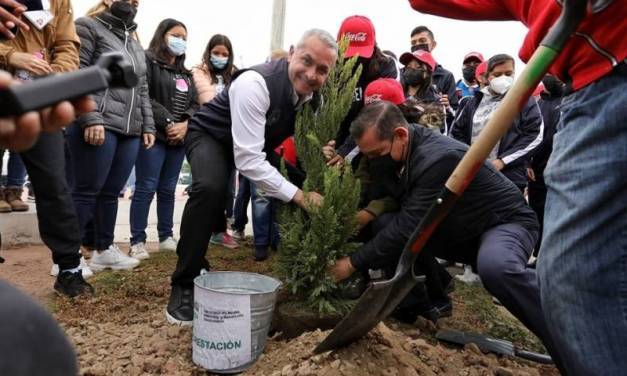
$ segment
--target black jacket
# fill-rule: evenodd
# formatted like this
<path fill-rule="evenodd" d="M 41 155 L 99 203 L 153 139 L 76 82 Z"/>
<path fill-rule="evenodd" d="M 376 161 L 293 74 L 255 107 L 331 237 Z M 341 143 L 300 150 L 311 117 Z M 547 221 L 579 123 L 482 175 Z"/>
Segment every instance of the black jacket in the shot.
<path fill-rule="evenodd" d="M 527 181 L 526 168 L 533 151 L 542 139 L 543 120 L 536 100 L 532 97 L 527 102 L 521 112 L 507 132 L 500 141 L 496 157 L 505 163 L 505 167 L 501 172 L 515 184 L 519 187 L 526 187 Z M 465 144 L 470 145 L 472 137 L 473 117 L 484 95 L 482 92 L 477 92 L 472 98 L 468 99 L 452 125 L 449 135 Z"/>
<path fill-rule="evenodd" d="M 397 260 L 411 235 L 443 187 L 445 182 L 468 148 L 464 144 L 420 126 L 410 126 L 410 153 L 401 177 L 402 190 L 400 200 L 401 210 L 394 220 L 367 243 L 351 256 L 351 262 L 356 269 L 361 270 L 382 268 Z M 499 173 L 488 163 L 484 163 L 473 181 L 459 199 L 450 213 L 433 234 L 426 246 L 433 250 L 453 249 L 475 243 L 481 235 L 494 226 L 507 223 L 517 223 L 531 231 L 538 231 L 538 225 L 535 213 L 529 208 L 517 187 Z"/>
<path fill-rule="evenodd" d="M 533 152 L 531 159 L 530 166 L 534 171 L 537 183 L 543 184 L 544 181 L 543 174 L 552 151 L 553 137 L 556 131 L 560 117 L 559 106 L 562 100 L 562 96 L 551 96 L 545 93 L 542 93 L 538 103 L 544 123 L 544 129 L 542 142 L 540 144 Z"/>
<path fill-rule="evenodd" d="M 456 84 L 454 76 L 451 72 L 445 69 L 438 63 L 435 70 L 432 75 L 432 81 L 438 91 L 438 95 L 440 93 L 448 95 L 448 97 L 451 107 L 455 111 L 457 111 L 459 107 L 459 100 L 456 94 Z M 403 74 L 405 68 L 400 69 L 400 81 L 403 87 L 406 86 L 404 81 Z"/>
<path fill-rule="evenodd" d="M 193 81 L 191 72 L 187 70 L 180 70 L 159 59 L 155 56 L 150 51 L 146 51 L 147 79 L 149 90 L 150 101 L 152 106 L 154 120 L 157 131 L 156 137 L 162 141 L 167 141 L 167 137 L 165 131 L 167 125 L 176 120 L 172 114 L 174 97 L 176 88 L 176 74 L 180 75 L 186 81 L 188 86 L 187 110 L 179 121 L 190 119 L 198 108 L 197 97 Z"/>
<path fill-rule="evenodd" d="M 130 36 L 136 29 L 136 23 L 127 28 L 123 22 L 108 11 L 104 11 L 93 18 L 89 17 L 83 17 L 76 20 L 76 29 L 81 41 L 80 56 L 80 68 L 93 65 L 103 53 L 116 51 L 121 52 L 132 64 L 139 79 L 138 85 L 131 89 L 121 88 L 107 89 L 91 96 L 97 104 L 96 110 L 78 117 L 75 123 L 84 128 L 95 125 L 102 125 L 109 130 L 126 135 L 139 136 L 143 133 L 156 133 L 146 78 L 146 68 L 144 51 L 140 44 Z"/>

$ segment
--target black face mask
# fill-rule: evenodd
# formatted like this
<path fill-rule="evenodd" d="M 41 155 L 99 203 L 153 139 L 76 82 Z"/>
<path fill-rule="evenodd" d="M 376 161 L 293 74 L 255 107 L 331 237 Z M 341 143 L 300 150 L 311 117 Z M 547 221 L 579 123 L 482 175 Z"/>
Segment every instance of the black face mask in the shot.
<path fill-rule="evenodd" d="M 126 26 L 130 26 L 132 24 L 137 13 L 137 9 L 131 3 L 126 1 L 121 0 L 113 3 L 110 8 L 111 13 L 116 17 L 123 21 Z"/>
<path fill-rule="evenodd" d="M 464 67 L 462 71 L 464 80 L 468 82 L 475 82 L 476 78 L 475 72 L 476 70 L 477 69 L 473 66 L 466 66 L 468 67 Z"/>
<path fill-rule="evenodd" d="M 414 69 L 410 68 L 406 68 L 403 74 L 404 82 L 408 85 L 414 87 L 421 87 L 430 84 L 430 76 L 427 70 L 422 68 Z"/>
<path fill-rule="evenodd" d="M 423 50 L 429 52 L 430 52 L 429 44 L 425 43 L 421 43 L 423 44 L 418 44 L 411 46 L 411 52 L 414 52 L 418 50 Z"/>
<path fill-rule="evenodd" d="M 559 97 L 563 95 L 564 89 L 564 84 L 558 79 L 554 76 L 550 75 L 546 75 L 542 80 L 542 84 L 544 85 L 546 91 L 548 91 L 551 96 Z"/>

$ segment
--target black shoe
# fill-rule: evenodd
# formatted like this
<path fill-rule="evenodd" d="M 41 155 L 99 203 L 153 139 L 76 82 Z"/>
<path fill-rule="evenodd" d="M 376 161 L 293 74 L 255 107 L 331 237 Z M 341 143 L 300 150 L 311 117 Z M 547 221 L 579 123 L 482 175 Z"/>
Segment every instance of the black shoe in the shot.
<path fill-rule="evenodd" d="M 192 288 L 185 288 L 181 286 L 172 286 L 172 289 L 168 305 L 166 309 L 166 317 L 169 323 L 186 326 L 191 324 L 192 326 L 194 314 L 193 301 L 194 297 Z"/>
<path fill-rule="evenodd" d="M 440 318 L 452 316 L 452 311 L 453 309 L 451 299 L 447 300 L 444 300 L 433 303 L 421 304 L 411 307 L 397 307 L 393 312 L 391 316 L 404 323 L 411 324 L 415 322 L 418 316 L 420 316 L 436 324 Z"/>
<path fill-rule="evenodd" d="M 262 261 L 266 260 L 269 256 L 268 249 L 267 247 L 255 247 L 254 256 L 255 261 Z"/>
<path fill-rule="evenodd" d="M 72 298 L 81 295 L 94 295 L 94 288 L 88 283 L 84 279 L 81 271 L 74 273 L 68 271 L 59 273 L 55 282 L 54 287 L 55 291 L 60 294 Z"/>

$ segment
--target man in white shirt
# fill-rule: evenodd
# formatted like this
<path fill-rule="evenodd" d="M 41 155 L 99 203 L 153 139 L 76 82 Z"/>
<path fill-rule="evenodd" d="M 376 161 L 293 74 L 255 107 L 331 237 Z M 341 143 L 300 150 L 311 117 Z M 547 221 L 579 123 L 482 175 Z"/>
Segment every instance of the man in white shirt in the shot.
<path fill-rule="evenodd" d="M 181 226 L 181 237 L 177 247 L 178 263 L 172 278 L 172 291 L 165 315 L 169 322 L 184 325 L 191 325 L 193 317 L 193 280 L 203 268 L 209 270 L 205 255 L 212 230 L 223 220 L 229 175 L 234 167 L 269 196 L 288 202 L 292 202 L 304 208 L 321 204 L 322 196 L 315 192 L 305 193 L 289 181 L 278 172 L 273 150 L 294 133 L 296 114 L 303 104 L 311 100 L 317 101 L 317 91 L 323 85 L 336 61 L 338 48 L 334 37 L 324 30 L 313 29 L 306 32 L 296 46 L 291 46 L 288 58 L 262 64 L 236 73 L 230 86 L 200 109 L 189 122 L 189 131 L 185 139 L 187 158 L 191 166 L 193 180 L 188 201 L 184 211 Z"/>

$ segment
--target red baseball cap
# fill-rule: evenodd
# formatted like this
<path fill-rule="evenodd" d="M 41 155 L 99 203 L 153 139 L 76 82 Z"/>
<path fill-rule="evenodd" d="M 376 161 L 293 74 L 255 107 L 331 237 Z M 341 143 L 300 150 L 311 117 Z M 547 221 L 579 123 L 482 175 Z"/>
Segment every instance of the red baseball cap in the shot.
<path fill-rule="evenodd" d="M 485 61 L 484 58 L 481 53 L 477 52 L 471 52 L 464 56 L 463 63 L 466 63 L 466 61 L 473 58 L 479 60 L 480 63 L 482 63 Z"/>
<path fill-rule="evenodd" d="M 373 55 L 376 40 L 375 29 L 370 19 L 364 16 L 355 15 L 347 18 L 343 21 L 337 36 L 338 43 L 343 37 L 347 37 L 349 40 L 349 45 L 345 53 L 345 57 L 352 57 L 358 54 L 360 57 L 369 58 Z"/>
<path fill-rule="evenodd" d="M 487 72 L 488 65 L 488 61 L 484 61 L 476 67 L 475 72 L 475 76 L 479 76 Z"/>
<path fill-rule="evenodd" d="M 422 50 L 417 50 L 413 52 L 407 52 L 401 55 L 400 60 L 401 64 L 405 65 L 409 64 L 412 60 L 417 60 L 426 64 L 430 67 L 432 72 L 434 71 L 436 66 L 436 62 L 433 57 L 429 52 Z"/>
<path fill-rule="evenodd" d="M 402 104 L 405 100 L 405 97 L 402 86 L 397 80 L 390 78 L 380 78 L 370 83 L 366 88 L 364 96 L 365 105 L 368 105 L 374 102 L 381 100 L 390 102 L 396 105 Z"/>

